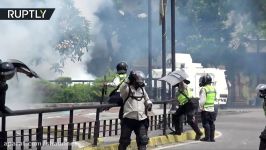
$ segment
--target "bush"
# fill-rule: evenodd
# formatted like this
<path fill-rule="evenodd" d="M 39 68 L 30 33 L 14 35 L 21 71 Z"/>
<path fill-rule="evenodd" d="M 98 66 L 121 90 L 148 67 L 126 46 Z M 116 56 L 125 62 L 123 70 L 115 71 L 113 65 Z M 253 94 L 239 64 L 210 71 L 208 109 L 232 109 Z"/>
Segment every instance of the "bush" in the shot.
<path fill-rule="evenodd" d="M 103 86 L 105 82 L 111 82 L 113 79 L 115 75 L 114 73 L 109 71 L 108 75 L 106 77 L 102 77 L 97 79 L 92 83 L 94 84 L 72 84 L 71 78 L 67 77 L 61 77 L 55 80 L 57 82 L 39 81 L 35 83 L 36 95 L 37 96 L 41 98 L 42 102 L 47 103 L 71 103 L 92 102 L 98 102 L 102 100 L 106 101 L 109 94 L 113 89 L 114 88 L 107 88 Z M 102 92 L 106 90 L 104 97 L 102 97 Z"/>

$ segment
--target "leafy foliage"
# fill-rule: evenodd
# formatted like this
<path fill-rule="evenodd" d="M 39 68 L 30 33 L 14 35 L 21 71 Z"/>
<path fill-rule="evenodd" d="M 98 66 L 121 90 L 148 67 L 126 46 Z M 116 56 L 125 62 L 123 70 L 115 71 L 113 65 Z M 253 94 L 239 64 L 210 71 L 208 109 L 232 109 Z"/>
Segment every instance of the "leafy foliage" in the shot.
<path fill-rule="evenodd" d="M 79 61 L 81 61 L 84 54 L 84 53 L 88 51 L 90 42 L 90 26 L 89 22 L 85 19 L 85 17 L 80 16 L 80 12 L 78 10 L 74 5 L 74 4 L 73 0 L 67 0 L 62 3 L 61 10 L 66 13 L 61 13 L 59 17 L 57 19 L 57 35 L 58 35 L 57 39 L 58 39 L 55 44 L 55 50 L 59 53 L 61 57 L 59 62 L 55 64 L 50 68 L 54 70 L 55 71 L 61 73 L 63 73 L 63 69 L 64 63 L 66 59 L 69 59 L 74 62 Z"/>
<path fill-rule="evenodd" d="M 36 96 L 41 97 L 43 102 L 46 103 L 71 103 L 92 102 L 98 102 L 102 100 L 102 93 L 104 83 L 112 81 L 115 75 L 114 73 L 110 71 L 107 75 L 105 79 L 105 77 L 97 78 L 94 82 L 90 83 L 82 84 L 84 83 L 73 83 L 70 77 L 61 77 L 55 80 L 55 82 L 41 81 L 36 82 L 35 85 L 36 92 Z M 111 88 L 104 89 L 108 91 L 104 94 L 104 100 L 106 100 L 108 96 L 107 97 L 108 93 L 113 89 Z"/>
<path fill-rule="evenodd" d="M 182 17 L 187 19 L 180 20 L 186 31 L 182 34 L 177 34 L 178 41 L 177 45 L 184 45 L 183 47 L 179 47 L 179 49 L 184 49 L 181 51 L 192 53 L 195 57 L 196 61 L 201 62 L 205 65 L 210 64 L 217 66 L 223 64 L 223 60 L 213 60 L 212 58 L 218 53 L 222 53 L 231 48 L 228 47 L 230 40 L 231 26 L 226 26 L 224 22 L 227 20 L 227 14 L 229 11 L 226 7 L 226 1 L 199 0 L 197 1 L 189 0 L 187 1 L 182 1 L 178 7 L 178 14 L 179 14 L 178 18 Z"/>

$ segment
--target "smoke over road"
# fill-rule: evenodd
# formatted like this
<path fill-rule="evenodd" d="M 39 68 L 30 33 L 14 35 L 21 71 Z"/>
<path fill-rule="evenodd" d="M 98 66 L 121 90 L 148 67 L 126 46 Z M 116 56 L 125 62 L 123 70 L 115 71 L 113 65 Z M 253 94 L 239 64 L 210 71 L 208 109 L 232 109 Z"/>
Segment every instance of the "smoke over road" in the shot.
<path fill-rule="evenodd" d="M 67 76 L 73 79 L 94 79 L 95 77 L 87 72 L 85 61 L 90 59 L 90 50 L 88 49 L 81 58 L 82 61 L 77 61 L 73 62 L 71 58 L 61 54 L 57 51 L 55 49 L 56 42 L 63 36 L 58 34 L 60 29 L 59 22 L 60 17 L 66 13 L 62 6 L 68 2 L 61 0 L 57 1 L 51 0 L 41 1 L 23 0 L 25 1 L 9 0 L 4 0 L 0 2 L 2 8 L 56 8 L 50 20 L 44 21 L 39 21 L 13 20 L 15 21 L 5 20 L 0 22 L 0 30 L 1 34 L 0 41 L 1 48 L 0 49 L 0 57 L 4 62 L 8 59 L 17 59 L 23 62 L 40 75 L 43 79 L 50 80 L 62 76 Z M 9 89 L 7 92 L 7 105 L 16 108 L 21 108 L 25 104 L 29 104 L 33 102 L 39 102 L 38 96 L 34 96 L 34 89 L 33 84 L 36 79 L 29 79 L 23 75 L 18 74 L 18 81 L 15 76 L 12 80 L 8 81 Z M 54 65 L 62 62 L 62 59 L 64 59 L 63 73 L 54 72 L 51 68 Z M 81 26 L 79 24 L 71 23 L 73 28 Z M 91 19 L 93 14 L 89 17 L 87 17 L 87 21 Z M 73 13 L 77 8 L 73 9 Z"/>

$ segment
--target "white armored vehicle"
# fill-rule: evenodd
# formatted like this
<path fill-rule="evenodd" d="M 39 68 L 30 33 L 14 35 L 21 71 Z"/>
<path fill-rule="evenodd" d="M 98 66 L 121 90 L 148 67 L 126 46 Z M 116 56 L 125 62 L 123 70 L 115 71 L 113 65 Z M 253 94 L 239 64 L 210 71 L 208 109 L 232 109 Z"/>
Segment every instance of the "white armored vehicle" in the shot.
<path fill-rule="evenodd" d="M 213 85 L 216 87 L 217 97 L 215 104 L 221 105 L 225 105 L 227 102 L 228 94 L 228 90 L 225 72 L 227 70 L 215 68 L 205 68 L 199 63 L 193 63 L 192 61 L 191 54 L 177 53 L 175 54 L 176 60 L 176 70 L 182 69 L 189 75 L 188 80 L 190 80 L 190 84 L 188 86 L 192 89 L 193 93 L 193 97 L 199 97 L 199 93 L 200 89 L 199 84 L 199 79 L 202 75 L 207 74 L 208 74 L 212 77 Z M 152 77 L 155 78 L 161 78 L 162 76 L 162 69 L 153 69 L 152 72 Z M 166 73 L 167 75 L 170 71 L 171 73 L 171 68 L 167 68 Z M 171 62 L 170 55 L 167 60 L 167 62 Z M 161 87 L 160 83 L 156 83 L 159 84 L 156 86 Z"/>

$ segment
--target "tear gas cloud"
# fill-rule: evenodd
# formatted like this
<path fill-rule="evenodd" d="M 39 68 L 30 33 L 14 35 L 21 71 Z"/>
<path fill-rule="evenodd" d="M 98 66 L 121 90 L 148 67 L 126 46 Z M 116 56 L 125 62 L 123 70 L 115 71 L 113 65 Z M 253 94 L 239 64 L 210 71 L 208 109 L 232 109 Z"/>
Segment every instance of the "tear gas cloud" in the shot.
<path fill-rule="evenodd" d="M 2 8 L 56 8 L 50 20 L 44 21 L 31 21 L 5 20 L 0 22 L 0 29 L 1 33 L 0 42 L 1 47 L 0 52 L 1 59 L 5 61 L 8 59 L 17 59 L 23 62 L 40 75 L 43 79 L 52 80 L 62 75 L 51 70 L 51 66 L 59 61 L 61 57 L 59 53 L 54 50 L 54 43 L 61 36 L 56 34 L 58 29 L 57 20 L 64 11 L 61 7 L 64 0 L 55 1 L 53 0 L 39 1 L 25 0 L 21 1 L 15 0 L 4 0 L 0 2 Z M 15 76 L 12 80 L 8 81 L 9 87 L 6 100 L 7 106 L 11 106 L 11 108 L 21 108 L 23 104 L 31 102 L 39 102 L 39 100 L 34 97 L 33 81 L 37 79 L 30 79 L 22 75 L 18 74 L 18 81 Z M 73 62 L 67 59 L 64 64 L 63 72 L 62 76 L 67 76 L 73 79 L 94 79 L 95 77 L 87 72 L 85 61 L 90 59 L 90 50 L 82 56 L 82 61 L 73 63 Z M 93 11 L 85 13 L 87 21 L 94 20 L 93 12 L 101 2 L 97 2 L 86 8 Z M 77 6 L 86 1 L 80 1 L 76 0 L 74 4 Z"/>
<path fill-rule="evenodd" d="M 108 69 L 114 69 L 117 63 L 121 61 L 127 61 L 131 69 L 135 65 L 142 65 L 142 71 L 147 72 L 148 52 L 148 10 L 147 1 L 139 0 L 123 0 L 127 5 L 117 5 L 115 0 L 99 0 L 95 1 L 81 0 L 75 0 L 74 5 L 80 11 L 80 15 L 85 17 L 90 22 L 91 47 L 82 57 L 82 62 L 72 63 L 69 59 L 65 63 L 64 72 L 63 76 L 69 76 L 73 79 L 91 79 L 95 76 L 102 76 L 106 73 Z M 53 43 L 60 35 L 56 35 L 57 25 L 57 17 L 65 11 L 59 6 L 66 1 L 62 0 L 51 0 L 39 1 L 25 0 L 21 1 L 15 0 L 3 0 L 0 7 L 7 8 L 24 8 L 39 7 L 56 8 L 50 20 L 46 21 L 0 21 L 0 27 L 1 35 L 0 39 L 1 51 L 1 60 L 12 58 L 20 60 L 28 65 L 42 77 L 45 79 L 54 79 L 61 75 L 54 73 L 49 67 L 60 59 L 60 55 L 54 50 Z M 194 43 L 186 43 L 186 40 L 193 37 L 187 36 L 194 32 L 190 16 L 186 15 L 181 8 L 177 6 L 176 21 L 176 52 L 186 52 L 191 51 L 191 47 L 196 46 L 203 41 L 198 41 Z M 239 38 L 239 33 L 244 30 L 243 25 L 247 24 L 251 20 L 247 14 L 242 15 L 242 19 L 234 10 L 242 9 L 239 4 L 244 3 L 241 1 L 234 1 L 229 7 L 233 10 L 228 12 L 228 19 L 224 24 L 224 28 L 232 28 L 233 32 L 229 36 L 220 37 L 221 43 L 225 41 L 242 42 Z M 152 1 L 152 54 L 154 67 L 161 67 L 161 27 L 159 24 L 159 0 Z M 7 94 L 7 102 L 12 101 L 17 102 L 23 99 L 33 101 L 30 97 L 32 91 L 30 83 L 34 80 L 23 78 L 21 74 L 19 82 L 14 79 L 10 83 L 10 88 Z M 198 62 L 211 59 L 206 57 L 205 53 L 213 51 L 216 45 L 207 44 L 203 52 L 202 50 L 196 59 Z M 168 0 L 167 15 L 167 52 L 170 53 L 170 3 Z M 212 29 L 213 23 L 209 22 L 210 18 L 205 18 L 204 29 Z M 191 0 L 189 1 L 180 1 L 177 5 L 182 5 L 183 2 L 190 6 L 196 1 Z M 22 89 L 15 88 L 20 86 Z"/>

